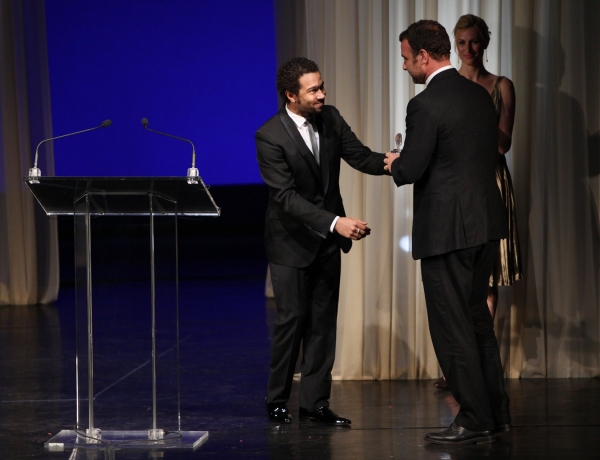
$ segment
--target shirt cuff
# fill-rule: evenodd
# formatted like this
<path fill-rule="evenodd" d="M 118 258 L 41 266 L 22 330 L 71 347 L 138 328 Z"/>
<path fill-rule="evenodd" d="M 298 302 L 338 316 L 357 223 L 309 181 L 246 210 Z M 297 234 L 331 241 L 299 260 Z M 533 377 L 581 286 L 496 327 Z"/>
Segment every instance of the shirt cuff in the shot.
<path fill-rule="evenodd" d="M 333 233 L 337 222 L 340 217 L 341 216 L 336 216 L 332 223 L 330 227 L 330 232 Z"/>

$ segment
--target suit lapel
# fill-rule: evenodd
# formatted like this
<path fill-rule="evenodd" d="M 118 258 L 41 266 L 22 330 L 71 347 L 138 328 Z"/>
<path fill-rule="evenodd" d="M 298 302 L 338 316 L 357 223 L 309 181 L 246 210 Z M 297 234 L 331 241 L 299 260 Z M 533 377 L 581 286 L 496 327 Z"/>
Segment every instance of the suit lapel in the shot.
<path fill-rule="evenodd" d="M 279 117 L 284 127 L 289 135 L 296 145 L 303 158 L 307 163 L 317 182 L 322 183 L 319 165 L 301 136 L 295 124 L 287 114 L 284 105 L 279 113 Z"/>

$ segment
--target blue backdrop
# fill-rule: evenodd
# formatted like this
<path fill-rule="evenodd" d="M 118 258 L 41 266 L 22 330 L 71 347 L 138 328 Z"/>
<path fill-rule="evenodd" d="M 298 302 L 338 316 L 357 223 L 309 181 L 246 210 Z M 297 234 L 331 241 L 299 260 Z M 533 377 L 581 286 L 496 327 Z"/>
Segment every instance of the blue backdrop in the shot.
<path fill-rule="evenodd" d="M 95 126 L 110 118 L 112 126 L 76 136 L 54 141 L 56 176 L 184 176 L 191 162 L 191 145 L 148 132 L 142 126 L 140 119 L 148 117 L 150 128 L 191 139 L 197 148 L 197 168 L 207 184 L 248 184 L 261 182 L 255 158 L 254 131 L 277 111 L 273 0 L 107 0 L 100 2 L 84 2 L 76 0 L 46 0 L 46 12 L 53 126 L 55 136 Z"/>

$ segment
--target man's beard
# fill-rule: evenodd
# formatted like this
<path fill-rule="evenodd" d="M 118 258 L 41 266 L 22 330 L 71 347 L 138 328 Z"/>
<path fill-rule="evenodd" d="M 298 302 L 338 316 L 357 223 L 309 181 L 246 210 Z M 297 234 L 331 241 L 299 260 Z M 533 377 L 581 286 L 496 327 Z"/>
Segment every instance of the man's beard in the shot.
<path fill-rule="evenodd" d="M 424 84 L 426 80 L 425 75 L 423 72 L 422 74 L 412 75 L 413 82 L 416 84 Z"/>

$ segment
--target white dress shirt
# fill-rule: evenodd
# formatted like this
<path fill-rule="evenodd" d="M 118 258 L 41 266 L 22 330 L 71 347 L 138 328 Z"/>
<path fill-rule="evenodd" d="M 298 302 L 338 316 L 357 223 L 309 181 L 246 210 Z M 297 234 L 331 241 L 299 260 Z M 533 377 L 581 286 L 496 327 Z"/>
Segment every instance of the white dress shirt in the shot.
<path fill-rule="evenodd" d="M 290 111 L 286 103 L 286 110 L 288 114 L 296 126 L 299 132 L 305 143 L 313 155 L 315 154 L 312 150 L 312 144 L 310 140 L 310 136 L 308 130 L 307 119 Z M 330 227 L 330 232 L 334 233 L 335 226 L 340 216 L 336 216 L 333 221 Z M 319 134 L 317 130 L 314 130 L 317 142 L 319 142 Z"/>
<path fill-rule="evenodd" d="M 452 65 L 448 65 L 438 69 L 434 72 L 426 79 L 425 86 L 427 86 L 433 78 L 435 76 L 443 71 L 453 68 L 453 66 Z"/>
<path fill-rule="evenodd" d="M 308 128 L 307 119 L 290 111 L 286 104 L 286 110 L 288 114 L 295 124 L 301 136 L 305 142 L 310 151 L 314 154 L 312 150 L 312 145 L 310 139 Z M 317 142 L 319 142 L 319 133 L 315 128 L 314 130 Z"/>

